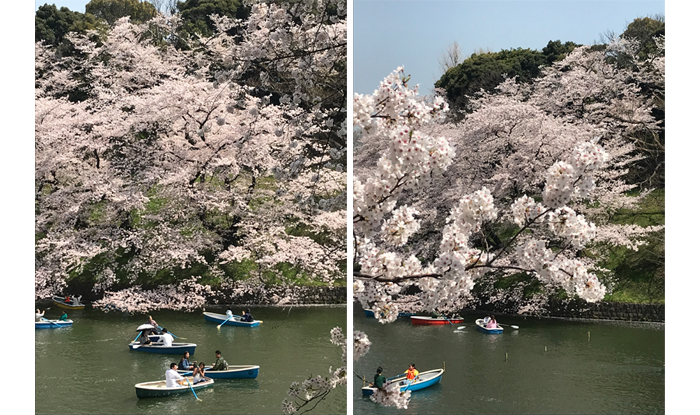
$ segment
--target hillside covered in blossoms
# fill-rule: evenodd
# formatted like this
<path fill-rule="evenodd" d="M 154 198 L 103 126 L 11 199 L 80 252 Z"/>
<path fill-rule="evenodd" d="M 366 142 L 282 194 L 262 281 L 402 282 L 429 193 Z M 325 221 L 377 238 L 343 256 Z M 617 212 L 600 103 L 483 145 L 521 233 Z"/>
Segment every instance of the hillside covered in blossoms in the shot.
<path fill-rule="evenodd" d="M 190 2 L 180 2 L 183 9 L 161 14 L 147 2 L 134 2 L 132 16 L 108 14 L 97 0 L 85 15 L 46 5 L 37 10 L 37 38 L 35 54 L 35 298 L 40 299 L 63 293 L 81 294 L 94 304 L 130 312 L 161 308 L 193 310 L 207 302 L 225 302 L 254 292 L 261 302 L 293 303 L 298 287 L 344 285 L 346 268 L 346 42 L 345 1 L 324 0 L 290 3 L 229 2 L 232 8 L 205 15 Z M 275 296 L 268 295 L 269 288 L 276 287 Z"/>

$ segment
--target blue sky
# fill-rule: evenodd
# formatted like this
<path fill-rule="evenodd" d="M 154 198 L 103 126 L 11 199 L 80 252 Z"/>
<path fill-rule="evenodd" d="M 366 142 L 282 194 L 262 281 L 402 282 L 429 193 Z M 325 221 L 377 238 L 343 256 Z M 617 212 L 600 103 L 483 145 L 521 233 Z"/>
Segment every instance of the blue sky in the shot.
<path fill-rule="evenodd" d="M 454 1 L 433 0 L 411 1 L 379 0 L 354 0 L 354 55 L 353 74 L 354 92 L 365 94 L 372 93 L 384 77 L 399 66 L 404 65 L 407 74 L 411 73 L 411 84 L 420 84 L 422 93 L 427 93 L 442 74 L 438 61 L 445 49 L 456 40 L 460 44 L 464 59 L 480 48 L 496 52 L 517 47 L 541 50 L 551 40 L 571 41 L 581 44 L 591 44 L 600 39 L 600 35 L 609 30 L 619 34 L 637 17 L 665 14 L 664 1 L 630 1 L 617 0 L 595 1 L 535 1 L 531 0 L 507 1 Z"/>
<path fill-rule="evenodd" d="M 85 12 L 85 5 L 91 0 L 51 0 L 39 1 L 35 0 L 35 10 L 40 6 L 46 4 L 54 4 L 57 8 L 66 7 L 73 11 L 77 11 L 83 13 Z"/>

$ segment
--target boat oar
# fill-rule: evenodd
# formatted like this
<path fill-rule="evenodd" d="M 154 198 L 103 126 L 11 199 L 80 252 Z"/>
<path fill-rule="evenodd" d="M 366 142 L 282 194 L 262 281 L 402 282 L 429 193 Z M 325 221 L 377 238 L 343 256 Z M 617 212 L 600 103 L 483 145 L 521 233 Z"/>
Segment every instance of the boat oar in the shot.
<path fill-rule="evenodd" d="M 59 324 L 55 323 L 54 322 L 43 317 L 41 317 L 41 320 L 46 321 L 58 327 L 62 327 Z"/>
<path fill-rule="evenodd" d="M 198 398 L 198 397 L 192 386 L 186 376 L 184 377 L 188 384 L 194 395 L 198 402 L 202 400 Z"/>
<path fill-rule="evenodd" d="M 451 326 L 453 324 L 448 317 L 443 314 L 440 315 L 445 318 Z"/>
<path fill-rule="evenodd" d="M 216 327 L 217 330 L 221 330 L 221 326 L 223 326 L 228 321 L 230 317 L 226 318 L 226 320 L 222 323 L 217 326 Z"/>
<path fill-rule="evenodd" d="M 519 330 L 519 326 L 515 325 L 509 325 L 501 323 L 498 323 L 498 325 L 511 327 L 512 328 L 517 330 L 518 328 Z"/>
<path fill-rule="evenodd" d="M 177 336 L 173 333 L 169 331 L 167 332 L 172 335 L 174 338 L 178 338 L 184 340 L 185 340 L 187 339 L 183 337 L 179 337 Z M 157 327 L 162 330 L 164 329 L 160 326 Z"/>
<path fill-rule="evenodd" d="M 366 378 L 362 377 L 353 370 L 353 372 L 359 379 L 364 381 L 364 379 Z"/>

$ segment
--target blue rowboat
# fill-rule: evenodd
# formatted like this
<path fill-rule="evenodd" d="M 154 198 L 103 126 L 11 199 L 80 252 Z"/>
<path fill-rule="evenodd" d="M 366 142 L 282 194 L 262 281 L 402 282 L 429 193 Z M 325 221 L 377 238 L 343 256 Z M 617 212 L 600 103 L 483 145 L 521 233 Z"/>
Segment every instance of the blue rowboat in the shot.
<path fill-rule="evenodd" d="M 165 346 L 164 341 L 164 337 L 161 331 L 148 324 L 142 324 L 136 329 L 139 333 L 134 340 L 128 345 L 130 350 L 142 351 L 147 353 L 170 354 L 177 354 L 182 355 L 187 352 L 194 356 L 196 344 L 192 343 L 177 342 L 173 342 L 171 346 Z M 149 343 L 145 343 L 145 338 L 148 337 Z"/>
<path fill-rule="evenodd" d="M 416 313 L 404 312 L 399 312 L 398 317 L 408 317 L 416 315 L 414 314 Z M 375 312 L 369 309 L 364 309 L 365 315 L 368 317 L 375 317 Z"/>
<path fill-rule="evenodd" d="M 213 379 L 255 379 L 258 375 L 260 366 L 255 365 L 229 365 L 227 370 L 219 371 L 211 371 L 211 366 L 205 366 L 205 376 Z M 176 371 L 183 375 L 191 375 L 192 371 L 178 370 Z"/>
<path fill-rule="evenodd" d="M 45 329 L 60 328 L 72 326 L 73 323 L 72 320 L 64 320 L 66 321 L 58 320 L 45 320 L 47 319 L 39 321 L 35 321 L 35 329 Z"/>
<path fill-rule="evenodd" d="M 226 322 L 223 326 L 253 327 L 259 326 L 263 322 L 259 320 L 254 320 L 253 322 L 249 322 L 241 321 L 240 317 L 234 316 L 232 320 L 225 321 L 229 318 L 225 314 L 221 314 L 209 312 L 203 312 L 204 317 L 206 321 L 213 322 L 219 324 Z"/>
<path fill-rule="evenodd" d="M 390 385 L 396 384 L 400 385 L 400 391 L 403 392 L 407 390 L 414 391 L 420 390 L 438 384 L 441 380 L 444 370 L 445 369 L 435 369 L 430 371 L 420 372 L 419 375 L 413 380 L 407 380 L 405 374 L 397 376 L 387 379 L 387 383 L 383 386 L 385 388 Z M 370 386 L 366 386 L 361 389 L 364 396 L 372 395 L 378 388 Z"/>
<path fill-rule="evenodd" d="M 157 397 L 163 397 L 186 393 L 192 394 L 192 391 L 189 385 L 185 384 L 184 386 L 178 385 L 175 387 L 167 388 L 165 379 L 160 381 L 144 382 L 135 385 L 136 394 L 139 399 Z M 190 377 L 188 379 L 194 390 L 198 390 L 212 386 L 214 383 L 214 379 L 208 379 L 195 385 L 193 383 L 194 379 Z"/>
<path fill-rule="evenodd" d="M 486 328 L 486 324 L 483 319 L 477 319 L 475 322 L 479 331 L 486 334 L 501 334 L 503 333 L 503 329 L 499 324 L 498 326 L 498 323 L 496 328 Z"/>

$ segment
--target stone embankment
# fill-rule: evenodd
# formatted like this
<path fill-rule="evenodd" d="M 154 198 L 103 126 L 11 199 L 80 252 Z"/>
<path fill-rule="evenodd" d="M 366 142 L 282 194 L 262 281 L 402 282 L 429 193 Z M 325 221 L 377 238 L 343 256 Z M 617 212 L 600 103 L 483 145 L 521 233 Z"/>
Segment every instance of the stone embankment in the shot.
<path fill-rule="evenodd" d="M 554 317 L 560 317 L 594 319 L 620 320 L 635 321 L 665 322 L 665 306 L 662 304 L 635 304 L 621 303 L 603 302 L 591 304 L 583 302 L 576 302 L 572 301 L 567 303 L 561 302 L 558 303 L 554 302 L 549 304 L 548 311 L 542 315 L 548 315 Z"/>

